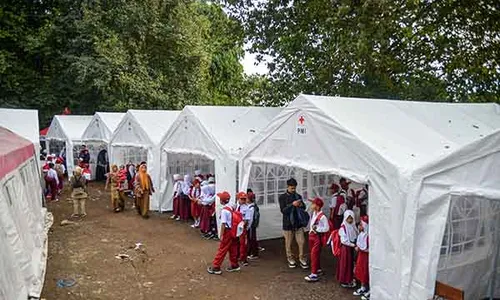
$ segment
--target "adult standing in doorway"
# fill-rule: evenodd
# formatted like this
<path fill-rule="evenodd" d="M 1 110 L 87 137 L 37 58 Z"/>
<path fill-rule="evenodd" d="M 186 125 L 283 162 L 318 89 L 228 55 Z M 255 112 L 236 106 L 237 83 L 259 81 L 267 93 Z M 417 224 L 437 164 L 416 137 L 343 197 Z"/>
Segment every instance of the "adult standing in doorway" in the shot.
<path fill-rule="evenodd" d="M 90 154 L 85 144 L 81 146 L 81 150 L 78 157 L 84 164 L 89 164 L 90 162 Z"/>
<path fill-rule="evenodd" d="M 295 239 L 298 246 L 299 252 L 299 261 L 300 265 L 303 269 L 307 269 L 308 266 L 305 254 L 305 239 L 304 235 L 305 233 L 304 229 L 307 225 L 309 220 L 309 216 L 306 211 L 306 207 L 301 195 L 296 192 L 297 182 L 294 178 L 290 178 L 287 182 L 287 191 L 279 197 L 280 210 L 283 216 L 282 221 L 283 234 L 284 234 L 287 259 L 290 268 L 296 268 L 297 264 L 296 257 L 292 251 L 292 244 Z"/>

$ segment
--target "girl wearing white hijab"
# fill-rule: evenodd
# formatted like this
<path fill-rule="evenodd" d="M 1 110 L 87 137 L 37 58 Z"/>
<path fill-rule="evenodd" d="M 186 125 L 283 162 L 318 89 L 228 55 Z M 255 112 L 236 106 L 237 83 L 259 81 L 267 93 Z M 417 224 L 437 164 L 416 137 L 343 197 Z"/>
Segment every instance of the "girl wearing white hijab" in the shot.
<path fill-rule="evenodd" d="M 345 210 L 344 216 L 342 224 L 339 230 L 339 234 L 341 243 L 340 254 L 339 259 L 337 265 L 337 279 L 341 284 L 342 287 L 348 288 L 352 288 L 356 286 L 353 273 L 354 263 L 353 256 L 354 258 L 354 249 L 356 246 L 356 240 L 358 233 L 355 223 L 355 216 L 353 210 Z"/>
<path fill-rule="evenodd" d="M 215 198 L 215 194 L 213 189 L 207 184 L 201 186 L 201 192 L 200 203 L 202 206 L 200 213 L 200 222 L 199 227 L 201 232 L 205 235 L 209 234 L 210 230 L 210 220 L 212 215 L 214 211 L 214 207 L 213 205 Z"/>
<path fill-rule="evenodd" d="M 369 298 L 369 269 L 368 271 L 369 263 L 369 234 L 368 236 L 369 229 L 368 220 L 368 216 L 361 217 L 361 222 L 359 226 L 360 233 L 359 234 L 356 242 L 356 246 L 355 250 L 358 252 L 355 269 L 355 277 L 360 281 L 361 285 L 359 289 L 352 294 L 358 296 L 364 296 L 365 298 Z"/>
<path fill-rule="evenodd" d="M 172 219 L 174 219 L 178 221 L 180 220 L 180 201 L 182 193 L 182 184 L 183 186 L 182 178 L 180 174 L 174 174 L 173 176 L 174 182 L 172 200 L 173 198 L 173 214 L 171 218 Z"/>
<path fill-rule="evenodd" d="M 189 198 L 189 193 L 191 189 L 192 185 L 191 177 L 188 173 L 184 176 L 184 180 L 182 184 L 182 192 L 180 202 L 180 219 L 184 221 L 188 221 L 190 217 L 190 211 L 191 201 Z"/>

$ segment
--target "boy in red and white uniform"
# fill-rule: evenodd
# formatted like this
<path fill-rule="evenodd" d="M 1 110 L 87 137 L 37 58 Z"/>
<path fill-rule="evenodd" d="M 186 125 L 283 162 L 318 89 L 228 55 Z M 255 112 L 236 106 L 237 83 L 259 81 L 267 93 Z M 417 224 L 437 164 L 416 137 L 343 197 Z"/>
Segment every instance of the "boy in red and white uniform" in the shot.
<path fill-rule="evenodd" d="M 316 198 L 312 201 L 311 208 L 313 212 L 310 219 L 309 232 L 309 246 L 310 252 L 311 270 L 311 274 L 305 277 L 305 280 L 309 282 L 315 282 L 319 280 L 319 275 L 321 275 L 322 271 L 320 268 L 320 260 L 322 244 L 321 241 L 321 234 L 326 234 L 330 230 L 329 225 L 328 219 L 321 210 L 324 204 L 323 200 L 320 198 Z"/>
<path fill-rule="evenodd" d="M 207 270 L 208 273 L 218 275 L 222 274 L 221 267 L 227 253 L 229 252 L 229 257 L 231 266 L 225 270 L 228 272 L 233 272 L 241 270 L 238 264 L 237 250 L 238 252 L 238 238 L 232 236 L 231 230 L 232 224 L 232 214 L 233 208 L 230 203 L 230 194 L 226 191 L 217 194 L 223 207 L 220 213 L 220 242 L 218 250 L 211 266 Z"/>
<path fill-rule="evenodd" d="M 242 262 L 243 266 L 248 266 L 247 253 L 247 235 L 248 227 L 250 220 L 248 220 L 249 215 L 247 214 L 248 210 L 247 198 L 249 198 L 245 192 L 239 192 L 237 195 L 238 204 L 236 210 L 240 212 L 242 215 L 245 226 L 243 232 L 239 238 L 239 246 L 238 257 L 240 262 Z M 252 217 L 253 219 L 253 214 Z"/>

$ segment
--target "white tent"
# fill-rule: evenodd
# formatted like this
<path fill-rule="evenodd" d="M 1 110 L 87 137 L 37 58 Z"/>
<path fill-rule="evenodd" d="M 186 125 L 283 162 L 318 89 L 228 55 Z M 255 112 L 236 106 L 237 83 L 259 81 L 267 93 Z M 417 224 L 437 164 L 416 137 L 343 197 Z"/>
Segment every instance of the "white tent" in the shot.
<path fill-rule="evenodd" d="M 47 255 L 47 232 L 50 222 L 46 221 L 50 216 L 42 206 L 42 193 L 39 178 L 38 158 L 33 143 L 0 126 L 0 299 L 25 300 L 31 297 L 39 298 L 43 287 Z"/>
<path fill-rule="evenodd" d="M 40 146 L 39 127 L 38 110 L 20 109 L 12 109 L 0 108 L 0 125 L 27 139 L 32 142 L 35 146 L 36 152 L 39 157 L 40 154 Z"/>
<path fill-rule="evenodd" d="M 46 136 L 48 153 L 52 153 L 59 155 L 62 150 L 65 149 L 66 155 L 66 165 L 68 174 L 72 174 L 74 168 L 77 163 L 76 159 L 78 158 L 79 150 L 78 145 L 82 145 L 82 136 L 84 131 L 90 123 L 92 116 L 80 115 L 55 115 L 52 121 Z"/>
<path fill-rule="evenodd" d="M 261 130 L 267 125 L 270 120 L 280 112 L 281 108 L 261 107 L 234 107 L 212 106 L 186 106 L 176 120 L 162 140 L 161 144 L 162 156 L 161 166 L 162 182 L 162 210 L 172 210 L 172 193 L 171 176 L 176 173 L 192 175 L 197 168 L 206 173 L 215 173 L 217 190 L 219 191 L 226 190 L 234 196 L 237 186 L 237 162 L 241 149 Z"/>
<path fill-rule="evenodd" d="M 129 110 L 123 118 L 111 138 L 109 150 L 110 164 L 124 165 L 130 162 L 137 164 L 142 161 L 146 161 L 148 165 L 148 171 L 150 174 L 154 185 L 157 191 L 154 193 L 150 203 L 150 210 L 159 210 L 159 205 L 160 193 L 158 188 L 160 180 L 160 167 L 159 169 L 160 155 L 159 144 L 163 135 L 167 132 L 171 125 L 181 111 L 151 110 Z"/>
<path fill-rule="evenodd" d="M 255 192 L 261 193 L 261 221 L 260 232 L 266 238 L 281 236 L 281 215 L 274 197 L 268 202 L 268 185 L 280 188 L 270 190 L 277 195 L 285 190 L 285 181 L 290 174 L 297 177 L 301 190 L 307 191 L 310 197 L 318 193 L 313 187 L 328 174 L 337 174 L 358 182 L 369 184 L 370 242 L 370 272 L 373 299 L 431 299 L 436 279 L 464 290 L 468 299 L 477 299 L 488 294 L 495 273 L 493 267 L 500 243 L 500 108 L 495 104 L 459 104 L 357 99 L 300 95 L 284 109 L 243 152 L 240 164 L 241 189 L 252 186 Z M 279 166 L 284 176 L 268 177 L 267 166 Z M 500 296 L 498 284 L 494 296 Z M 257 174 L 264 169 L 264 176 Z"/>
<path fill-rule="evenodd" d="M 96 173 L 97 157 L 101 151 L 108 151 L 109 142 L 112 135 L 125 115 L 125 113 L 96 112 L 82 135 L 82 139 L 86 146 L 88 147 L 91 159 L 90 160 L 90 164 L 92 179 L 95 179 Z"/>

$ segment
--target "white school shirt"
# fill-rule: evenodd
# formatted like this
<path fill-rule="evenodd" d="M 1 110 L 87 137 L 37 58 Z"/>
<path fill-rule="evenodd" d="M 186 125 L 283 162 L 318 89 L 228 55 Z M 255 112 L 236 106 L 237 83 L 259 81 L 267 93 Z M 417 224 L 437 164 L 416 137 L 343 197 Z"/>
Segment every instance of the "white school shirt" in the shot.
<path fill-rule="evenodd" d="M 324 233 L 329 231 L 329 223 L 327 217 L 323 214 L 321 214 L 321 216 L 318 222 L 315 221 L 317 220 L 318 216 L 320 216 L 320 212 L 313 212 L 312 216 L 310 219 L 310 227 L 309 231 L 310 233 L 314 232 L 313 227 L 316 223 L 317 228 L 316 228 L 315 232 L 320 233 Z"/>
<path fill-rule="evenodd" d="M 337 202 L 337 198 L 339 194 L 338 192 L 337 192 L 333 194 L 331 198 L 329 207 L 333 209 L 336 207 Z"/>
<path fill-rule="evenodd" d="M 175 195 L 179 196 L 182 191 L 182 183 L 181 181 L 177 181 L 174 183 L 173 192 L 173 196 Z"/>
<path fill-rule="evenodd" d="M 54 179 L 55 179 L 57 184 L 59 184 L 58 176 L 56 171 L 55 170 L 51 168 L 52 169 L 49 169 L 47 173 L 47 177 Z"/>
<path fill-rule="evenodd" d="M 232 212 L 231 214 L 232 209 L 231 205 L 229 203 L 225 205 L 224 206 L 221 210 L 220 218 L 221 222 L 221 224 L 224 224 L 226 228 L 231 228 L 232 218 Z M 230 208 L 231 210 L 230 212 L 226 207 Z"/>
<path fill-rule="evenodd" d="M 255 204 L 251 203 L 253 204 L 249 204 L 245 215 L 245 220 L 249 221 L 248 222 L 248 227 L 250 228 L 252 225 L 254 216 L 255 208 Z"/>
<path fill-rule="evenodd" d="M 237 211 L 239 211 L 242 215 L 243 220 L 246 220 L 246 217 L 245 217 L 248 210 L 248 205 L 246 204 L 241 204 L 243 205 L 238 204 L 236 210 Z"/>

